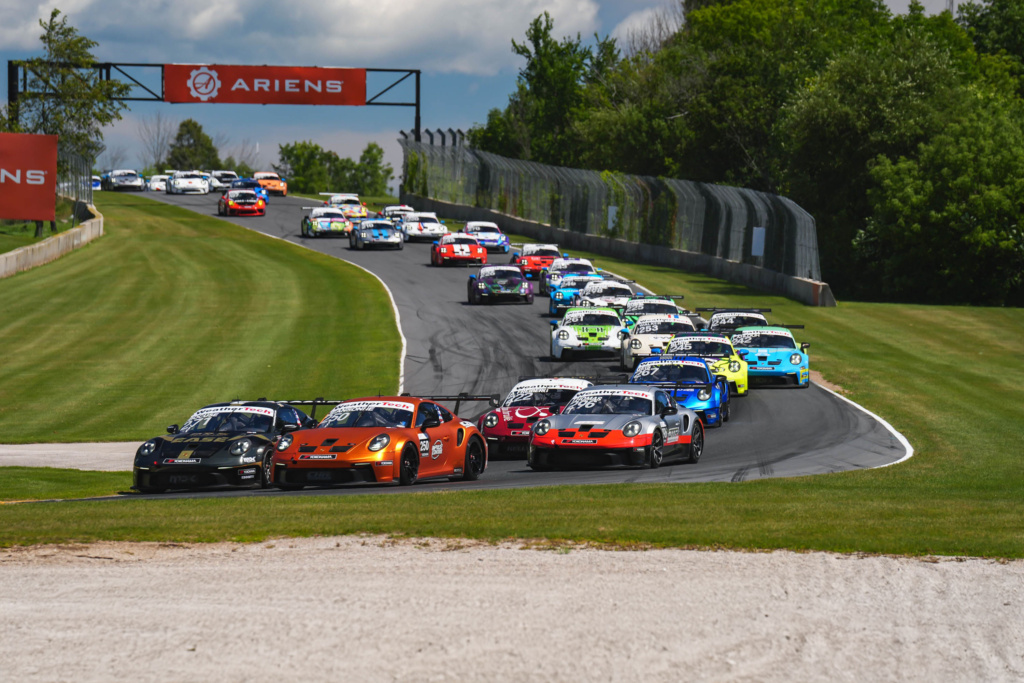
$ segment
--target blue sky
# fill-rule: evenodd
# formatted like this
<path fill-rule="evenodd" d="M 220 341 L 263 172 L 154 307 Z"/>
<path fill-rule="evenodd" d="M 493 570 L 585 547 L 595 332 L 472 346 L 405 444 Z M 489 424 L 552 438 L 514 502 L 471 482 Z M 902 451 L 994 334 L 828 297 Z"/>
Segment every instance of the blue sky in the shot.
<path fill-rule="evenodd" d="M 352 0 L 201 0 L 67 0 L 59 1 L 0 0 L 0 60 L 19 59 L 39 54 L 39 20 L 57 6 L 81 33 L 99 43 L 94 52 L 98 60 L 112 62 L 270 64 L 422 69 L 422 127 L 464 130 L 484 120 L 490 108 L 505 106 L 522 60 L 511 52 L 511 39 L 522 40 L 530 20 L 548 10 L 560 35 L 624 35 L 651 13 L 666 8 L 665 0 L 382 0 L 369 3 Z M 397 171 L 402 163 L 397 131 L 413 128 L 413 109 L 393 107 L 323 107 L 133 103 L 123 120 L 105 130 L 107 149 L 130 167 L 143 165 L 139 124 L 158 113 L 174 122 L 193 117 L 220 143 L 222 156 L 259 147 L 256 165 L 267 168 L 277 160 L 278 144 L 309 139 L 344 156 L 357 157 L 369 140 L 378 142 Z M 924 0 L 927 11 L 942 11 L 947 0 Z M 893 12 L 905 12 L 907 1 L 886 0 Z M 401 86 L 392 93 L 411 100 L 413 89 Z M 0 71 L 0 97 L 6 97 L 6 69 Z"/>

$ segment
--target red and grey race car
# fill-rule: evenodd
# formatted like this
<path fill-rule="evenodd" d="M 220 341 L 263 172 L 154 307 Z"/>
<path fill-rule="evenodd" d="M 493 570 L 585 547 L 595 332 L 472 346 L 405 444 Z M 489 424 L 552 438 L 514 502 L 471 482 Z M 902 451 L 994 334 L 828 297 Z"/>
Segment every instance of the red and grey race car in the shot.
<path fill-rule="evenodd" d="M 230 189 L 223 194 L 218 202 L 218 214 L 224 216 L 242 215 L 261 216 L 266 215 L 266 202 L 252 190 L 242 189 Z"/>
<path fill-rule="evenodd" d="M 583 379 L 554 377 L 525 380 L 518 383 L 509 393 L 501 407 L 486 413 L 479 418 L 478 427 L 488 443 L 488 450 L 492 457 L 525 458 L 528 450 L 530 433 L 533 424 L 558 412 L 581 390 L 591 386 L 592 382 Z"/>
<path fill-rule="evenodd" d="M 558 244 L 536 244 L 511 245 L 522 248 L 513 253 L 511 263 L 519 266 L 528 279 L 537 280 L 544 269 L 549 268 L 555 259 L 563 257 L 559 252 Z"/>
<path fill-rule="evenodd" d="M 478 264 L 483 265 L 487 263 L 487 249 L 474 237 L 460 233 L 452 233 L 443 236 L 437 241 L 433 242 L 431 250 L 431 265 L 436 266 L 455 264 Z"/>
<path fill-rule="evenodd" d="M 658 468 L 667 458 L 681 457 L 695 464 L 702 456 L 704 441 L 704 426 L 696 413 L 675 402 L 668 391 L 658 388 L 633 385 L 593 386 L 580 391 L 560 413 L 537 421 L 531 430 L 530 445 L 527 458 L 528 466 L 535 470 L 546 470 L 555 467 L 590 467 L 612 465 Z"/>

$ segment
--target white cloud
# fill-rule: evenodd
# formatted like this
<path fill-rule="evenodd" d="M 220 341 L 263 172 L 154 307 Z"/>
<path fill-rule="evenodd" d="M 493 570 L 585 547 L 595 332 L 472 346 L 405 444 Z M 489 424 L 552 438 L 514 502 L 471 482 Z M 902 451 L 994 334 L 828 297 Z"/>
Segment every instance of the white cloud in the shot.
<path fill-rule="evenodd" d="M 598 29 L 599 0 L 437 0 L 380 0 L 370 3 L 360 0 L 317 1 L 241 0 L 69 0 L 59 3 L 79 32 L 100 43 L 96 57 L 112 61 L 167 62 L 273 63 L 302 65 L 418 68 L 429 72 L 491 75 L 517 64 L 509 39 L 522 37 L 530 21 L 545 10 L 553 16 L 558 35 L 589 34 Z M 0 38 L 6 49 L 38 49 L 38 19 L 48 14 L 53 1 L 37 4 L 5 0 Z"/>
<path fill-rule="evenodd" d="M 630 14 L 617 25 L 612 31 L 610 35 L 617 40 L 620 45 L 628 41 L 630 35 L 648 25 L 649 25 L 654 18 L 665 11 L 663 7 L 660 6 L 656 7 L 651 7 L 634 12 Z"/>

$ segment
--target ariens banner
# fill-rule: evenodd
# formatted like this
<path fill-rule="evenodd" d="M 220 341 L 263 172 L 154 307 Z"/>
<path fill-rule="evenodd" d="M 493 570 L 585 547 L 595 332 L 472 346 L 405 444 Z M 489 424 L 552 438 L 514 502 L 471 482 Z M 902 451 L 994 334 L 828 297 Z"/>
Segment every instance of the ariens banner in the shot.
<path fill-rule="evenodd" d="M 226 65 L 165 64 L 164 69 L 164 100 L 173 103 L 232 103 L 255 104 L 340 105 L 361 106 L 366 105 L 366 69 L 347 68 Z"/>
<path fill-rule="evenodd" d="M 8 133 L 0 133 L 0 217 L 5 219 L 55 221 L 58 143 L 58 136 Z"/>

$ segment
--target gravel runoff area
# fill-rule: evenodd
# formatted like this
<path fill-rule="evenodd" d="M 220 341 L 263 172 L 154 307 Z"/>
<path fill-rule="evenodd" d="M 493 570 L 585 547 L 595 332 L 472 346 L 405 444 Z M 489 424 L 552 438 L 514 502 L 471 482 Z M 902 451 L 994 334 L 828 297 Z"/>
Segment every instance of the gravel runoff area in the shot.
<path fill-rule="evenodd" d="M 99 471 L 131 471 L 135 454 L 142 441 L 127 442 L 31 444 L 0 444 L 0 466 L 49 467 Z"/>
<path fill-rule="evenodd" d="M 19 547 L 0 550 L 0 666 L 5 680 L 168 681 L 394 680 L 399 681 L 994 681 L 1024 680 L 1024 563 L 955 558 L 923 559 L 788 552 L 754 553 L 659 550 L 618 551 L 545 543 L 488 544 L 458 540 L 401 540 L 368 536 L 277 540 L 253 544 L 200 544 L 100 543 L 88 545 Z"/>

